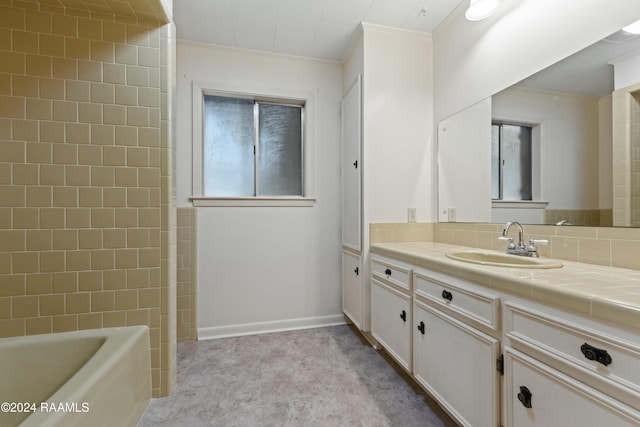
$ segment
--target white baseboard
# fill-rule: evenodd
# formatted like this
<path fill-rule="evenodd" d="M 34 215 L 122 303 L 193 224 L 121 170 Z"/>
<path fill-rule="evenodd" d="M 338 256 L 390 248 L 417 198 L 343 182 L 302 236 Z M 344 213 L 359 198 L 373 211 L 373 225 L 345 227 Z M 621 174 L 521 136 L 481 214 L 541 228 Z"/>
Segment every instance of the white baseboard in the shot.
<path fill-rule="evenodd" d="M 212 327 L 198 328 L 197 335 L 197 340 L 205 340 L 258 334 L 307 329 L 340 325 L 346 324 L 343 314 L 326 316 L 274 321 Z"/>

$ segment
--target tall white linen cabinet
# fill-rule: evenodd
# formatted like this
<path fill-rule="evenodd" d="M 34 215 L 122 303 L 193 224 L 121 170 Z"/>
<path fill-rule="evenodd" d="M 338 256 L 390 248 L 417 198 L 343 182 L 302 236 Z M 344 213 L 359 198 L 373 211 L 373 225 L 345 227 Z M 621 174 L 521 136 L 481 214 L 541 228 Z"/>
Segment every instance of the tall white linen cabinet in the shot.
<path fill-rule="evenodd" d="M 432 220 L 433 170 L 434 147 L 433 140 L 433 60 L 431 34 L 372 25 L 362 23 L 343 61 L 342 140 L 342 304 L 344 314 L 365 334 L 371 330 L 371 296 L 369 247 L 371 240 L 369 223 L 388 223 L 408 222 L 408 208 L 416 208 L 418 221 Z"/>

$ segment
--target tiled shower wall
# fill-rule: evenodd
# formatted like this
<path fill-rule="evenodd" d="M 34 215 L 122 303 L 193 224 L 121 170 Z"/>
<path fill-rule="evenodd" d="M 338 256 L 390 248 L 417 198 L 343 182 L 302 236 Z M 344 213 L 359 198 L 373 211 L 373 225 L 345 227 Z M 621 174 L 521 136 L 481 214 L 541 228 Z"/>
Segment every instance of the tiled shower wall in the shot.
<path fill-rule="evenodd" d="M 640 93 L 640 84 L 630 86 L 614 91 L 612 95 L 613 119 L 613 182 L 614 186 L 613 213 L 613 222 L 615 226 L 640 226 L 640 108 L 637 98 Z M 634 219 L 635 213 L 639 215 Z"/>
<path fill-rule="evenodd" d="M 173 26 L 84 10 L 63 8 L 50 1 L 0 0 L 0 333 L 2 337 L 140 324 L 150 327 L 153 394 L 157 396 L 169 394 L 175 381 L 175 207 L 171 108 L 175 84 L 170 84 L 175 66 L 175 34 Z"/>
<path fill-rule="evenodd" d="M 197 337 L 196 310 L 197 310 L 196 259 L 196 245 L 197 210 L 192 207 L 182 207 L 177 209 L 177 216 L 178 220 L 177 225 L 177 338 L 178 342 L 190 341 L 195 341 Z"/>
<path fill-rule="evenodd" d="M 631 104 L 630 109 L 631 116 L 629 125 L 630 133 L 630 157 L 631 177 L 630 181 L 631 185 L 631 210 L 632 226 L 640 226 L 640 90 L 630 93 L 629 99 Z"/>

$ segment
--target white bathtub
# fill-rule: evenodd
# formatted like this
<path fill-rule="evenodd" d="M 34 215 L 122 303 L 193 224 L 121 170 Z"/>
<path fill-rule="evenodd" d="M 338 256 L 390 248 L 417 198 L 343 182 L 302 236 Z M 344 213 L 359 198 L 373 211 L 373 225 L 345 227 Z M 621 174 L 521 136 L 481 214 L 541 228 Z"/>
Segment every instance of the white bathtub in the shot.
<path fill-rule="evenodd" d="M 0 339 L 0 426 L 42 427 L 65 426 L 137 426 L 151 398 L 151 381 L 149 334 L 147 326 L 133 326 Z"/>

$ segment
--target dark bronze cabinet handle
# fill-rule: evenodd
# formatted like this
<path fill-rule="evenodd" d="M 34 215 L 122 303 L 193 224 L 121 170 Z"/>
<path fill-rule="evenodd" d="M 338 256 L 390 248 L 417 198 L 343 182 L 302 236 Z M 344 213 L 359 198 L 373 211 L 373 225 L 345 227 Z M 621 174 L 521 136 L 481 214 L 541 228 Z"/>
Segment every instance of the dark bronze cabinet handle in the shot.
<path fill-rule="evenodd" d="M 452 293 L 448 291 L 444 290 L 442 292 L 442 297 L 447 300 L 451 302 L 453 297 Z"/>
<path fill-rule="evenodd" d="M 596 348 L 592 346 L 587 343 L 585 343 L 579 348 L 583 354 L 588 360 L 592 360 L 602 364 L 606 366 L 612 363 L 612 359 L 606 350 Z"/>
<path fill-rule="evenodd" d="M 419 326 L 418 324 L 417 328 L 424 336 L 425 332 L 425 325 L 423 321 L 420 321 Z"/>
<path fill-rule="evenodd" d="M 400 317 L 405 323 L 407 319 L 406 311 L 404 310 L 403 309 L 401 315 L 400 313 Z"/>
<path fill-rule="evenodd" d="M 523 404 L 523 406 L 527 408 L 531 408 L 532 406 L 531 400 L 532 396 L 532 394 L 528 388 L 524 386 L 520 386 L 520 392 L 517 396 L 519 401 Z"/>
<path fill-rule="evenodd" d="M 357 266 L 354 270 L 354 273 L 357 275 L 359 275 L 359 269 Z"/>
<path fill-rule="evenodd" d="M 393 273 L 392 272 L 391 270 L 387 268 L 385 271 L 385 273 L 388 277 L 389 276 Z"/>

